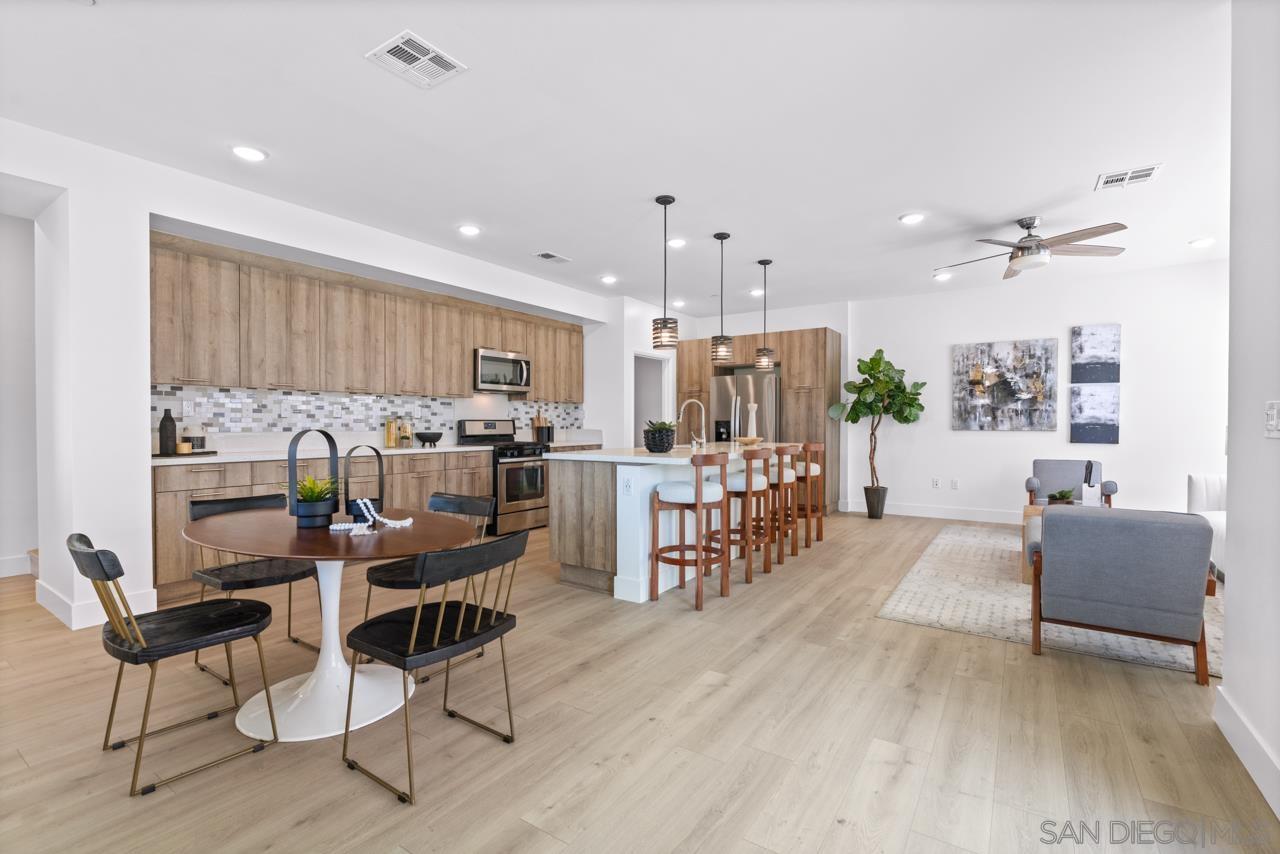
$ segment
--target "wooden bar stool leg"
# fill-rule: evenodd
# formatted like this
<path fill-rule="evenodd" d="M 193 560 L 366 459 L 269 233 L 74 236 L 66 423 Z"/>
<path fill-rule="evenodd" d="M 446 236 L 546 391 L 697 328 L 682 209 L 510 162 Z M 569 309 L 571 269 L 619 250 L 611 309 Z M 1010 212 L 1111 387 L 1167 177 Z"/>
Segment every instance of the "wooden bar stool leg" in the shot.
<path fill-rule="evenodd" d="M 785 484 L 779 483 L 774 496 L 775 504 L 773 518 L 773 524 L 777 547 L 775 561 L 780 566 L 785 564 L 785 532 L 786 492 Z M 783 480 L 780 474 L 779 481 Z"/>
<path fill-rule="evenodd" d="M 650 589 L 650 601 L 656 601 L 659 597 L 659 537 L 660 511 L 658 507 L 658 498 L 655 490 L 651 495 L 651 534 Z"/>
<path fill-rule="evenodd" d="M 701 508 L 695 508 L 694 512 L 695 520 L 695 563 L 696 579 L 695 608 L 699 611 L 703 610 L 704 590 L 704 551 L 701 545 L 703 541 L 703 526 L 704 518 Z M 681 570 L 683 575 L 683 566 Z"/>
<path fill-rule="evenodd" d="M 813 498 L 812 489 L 814 477 L 806 471 L 805 484 L 805 503 L 804 507 L 805 525 L 805 548 L 810 548 L 812 544 L 812 530 Z"/>
<path fill-rule="evenodd" d="M 763 543 L 762 553 L 763 559 L 763 570 L 765 574 L 771 574 L 772 568 L 772 557 L 769 542 L 769 521 L 771 517 L 771 497 L 770 490 L 766 488 L 761 496 L 761 527 Z"/>
<path fill-rule="evenodd" d="M 730 595 L 730 570 L 732 551 L 729 542 L 729 524 L 728 520 L 730 501 L 726 487 L 722 495 L 720 511 L 720 539 L 721 543 L 720 574 L 720 595 L 726 597 Z"/>
<path fill-rule="evenodd" d="M 791 485 L 790 494 L 791 511 L 789 515 L 791 540 L 791 555 L 794 557 L 799 555 L 799 534 L 798 513 L 799 493 L 798 484 L 793 481 Z"/>
<path fill-rule="evenodd" d="M 680 539 L 679 538 L 680 549 L 679 556 L 684 559 L 686 547 L 686 528 L 685 509 L 680 507 L 677 511 L 679 517 Z M 677 565 L 677 571 L 679 575 L 678 585 L 680 589 L 684 589 L 686 585 L 685 570 L 685 566 L 681 565 Z"/>
<path fill-rule="evenodd" d="M 754 517 L 755 497 L 750 488 L 741 500 L 742 508 L 742 522 L 741 526 L 743 542 L 741 551 L 745 561 L 745 580 L 748 584 L 752 583 L 754 540 Z M 748 488 L 750 483 L 748 478 Z"/>
<path fill-rule="evenodd" d="M 824 538 L 823 529 L 823 525 L 825 514 L 825 467 L 822 472 L 818 477 L 818 504 L 816 530 L 816 538 L 818 542 L 822 542 Z"/>

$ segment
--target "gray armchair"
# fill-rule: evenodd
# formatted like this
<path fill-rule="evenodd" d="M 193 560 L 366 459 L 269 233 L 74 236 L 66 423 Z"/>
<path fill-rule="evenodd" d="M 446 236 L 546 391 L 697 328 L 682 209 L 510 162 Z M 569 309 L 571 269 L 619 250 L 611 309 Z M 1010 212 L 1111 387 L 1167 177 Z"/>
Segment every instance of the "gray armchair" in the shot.
<path fill-rule="evenodd" d="M 1209 684 L 1203 617 L 1204 599 L 1216 592 L 1210 553 L 1213 533 L 1208 522 L 1198 515 L 1156 511 L 1112 510 L 1064 505 L 1044 508 L 1040 539 L 1028 543 L 1027 552 L 1033 567 L 1032 600 L 1032 652 L 1041 653 L 1041 624 L 1047 622 L 1194 646 L 1196 683 Z"/>
<path fill-rule="evenodd" d="M 1076 501 L 1081 498 L 1081 486 L 1086 483 L 1091 486 L 1097 486 L 1100 480 L 1103 500 L 1109 508 L 1112 503 L 1112 496 L 1118 492 L 1118 485 L 1113 481 L 1101 481 L 1101 465 L 1100 461 L 1078 460 L 1058 460 L 1036 459 L 1033 463 L 1033 475 L 1026 479 L 1025 485 L 1030 505 L 1047 504 L 1049 495 L 1065 489 L 1072 489 Z M 1086 482 L 1086 470 L 1091 462 L 1090 479 Z"/>

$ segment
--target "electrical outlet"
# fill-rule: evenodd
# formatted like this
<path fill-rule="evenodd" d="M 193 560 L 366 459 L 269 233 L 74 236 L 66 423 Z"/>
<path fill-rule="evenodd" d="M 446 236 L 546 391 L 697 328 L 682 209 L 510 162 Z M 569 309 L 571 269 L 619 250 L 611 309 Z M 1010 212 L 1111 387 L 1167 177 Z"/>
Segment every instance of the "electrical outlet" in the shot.
<path fill-rule="evenodd" d="M 1264 408 L 1265 420 L 1264 434 L 1266 438 L 1280 439 L 1280 401 L 1267 401 Z"/>
<path fill-rule="evenodd" d="M 940 479 L 934 476 L 931 481 L 932 488 L 936 489 L 940 489 Z"/>
<path fill-rule="evenodd" d="M 950 482 L 950 488 L 953 490 L 959 490 L 959 483 L 958 479 L 953 478 Z"/>
<path fill-rule="evenodd" d="M 183 417 L 187 417 L 194 416 L 195 410 L 194 401 L 188 400 L 184 400 L 182 403 L 182 413 Z"/>
<path fill-rule="evenodd" d="M 623 495 L 627 496 L 631 496 L 633 492 L 632 480 L 630 476 L 624 476 L 622 484 L 623 488 Z"/>

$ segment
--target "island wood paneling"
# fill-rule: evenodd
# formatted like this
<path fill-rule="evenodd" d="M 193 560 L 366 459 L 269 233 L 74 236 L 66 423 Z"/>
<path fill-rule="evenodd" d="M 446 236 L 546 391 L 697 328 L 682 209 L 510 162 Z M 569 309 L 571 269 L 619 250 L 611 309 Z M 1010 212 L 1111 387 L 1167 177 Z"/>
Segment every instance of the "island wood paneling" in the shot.
<path fill-rule="evenodd" d="M 561 563 L 561 580 L 612 593 L 613 577 L 616 573 L 616 465 L 609 462 L 548 460 L 550 559 Z"/>

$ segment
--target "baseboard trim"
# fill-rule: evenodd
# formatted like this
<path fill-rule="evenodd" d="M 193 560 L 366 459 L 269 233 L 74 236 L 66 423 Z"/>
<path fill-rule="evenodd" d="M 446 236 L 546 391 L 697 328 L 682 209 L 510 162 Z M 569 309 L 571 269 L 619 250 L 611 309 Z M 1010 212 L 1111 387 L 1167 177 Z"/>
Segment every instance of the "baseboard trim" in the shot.
<path fill-rule="evenodd" d="M 49 611 L 72 630 L 101 626 L 106 620 L 106 615 L 96 598 L 79 602 L 72 602 L 38 578 L 36 584 L 36 602 Z M 146 613 L 157 609 L 156 591 L 154 587 L 146 590 L 127 593 L 129 607 L 136 613 Z"/>
<path fill-rule="evenodd" d="M 885 510 L 886 515 L 895 515 L 947 519 L 959 521 L 984 522 L 1021 525 L 1022 513 L 1020 505 L 1017 510 L 985 508 L 972 508 L 942 505 L 933 505 L 887 502 Z M 841 507 L 851 512 L 865 512 L 865 502 L 849 501 L 849 508 Z"/>
<path fill-rule="evenodd" d="M 30 573 L 30 558 L 28 554 L 24 552 L 16 555 L 0 557 L 0 578 L 22 575 L 26 575 Z"/>
<path fill-rule="evenodd" d="M 1217 687 L 1218 696 L 1213 708 L 1213 718 L 1259 789 L 1274 813 L 1280 817 L 1280 761 L 1237 707 L 1227 689 L 1226 684 Z"/>

